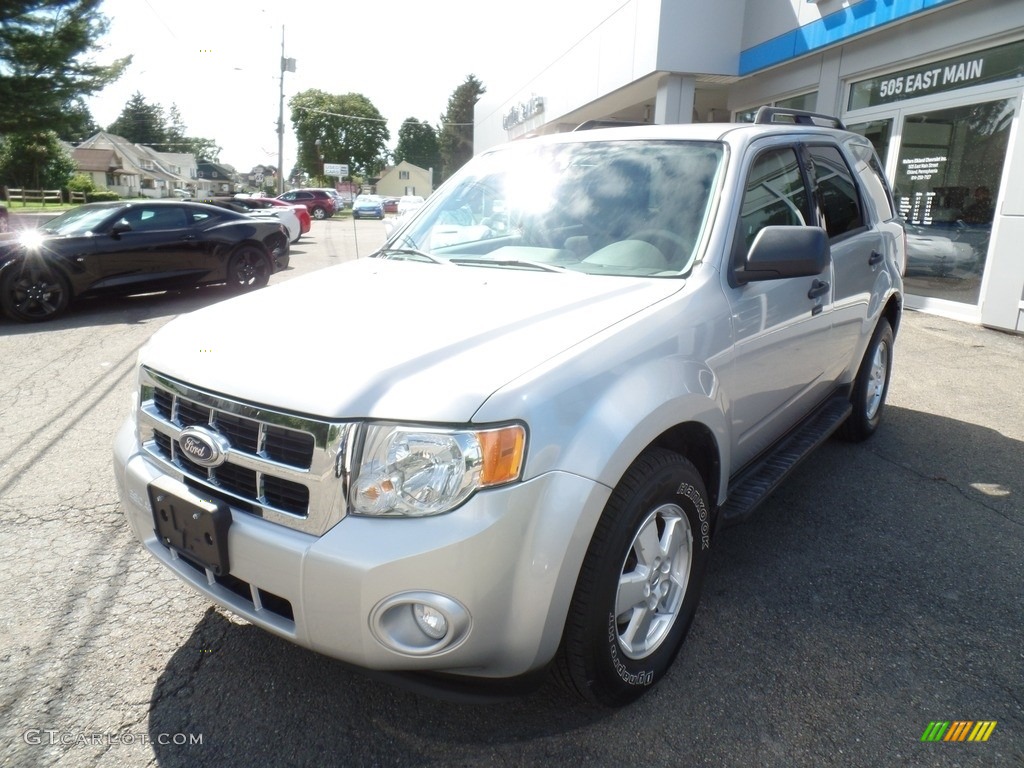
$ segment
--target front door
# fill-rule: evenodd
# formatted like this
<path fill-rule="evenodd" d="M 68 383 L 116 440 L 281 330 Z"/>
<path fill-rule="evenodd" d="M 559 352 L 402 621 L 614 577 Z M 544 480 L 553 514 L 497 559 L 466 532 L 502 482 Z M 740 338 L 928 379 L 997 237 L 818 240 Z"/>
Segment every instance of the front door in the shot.
<path fill-rule="evenodd" d="M 833 299 L 830 290 L 810 296 L 816 281 L 833 284 L 830 266 L 818 277 L 789 278 L 761 281 L 726 288 L 733 318 L 735 361 L 730 368 L 728 388 L 732 401 L 734 467 L 738 469 L 762 453 L 787 432 L 819 401 L 825 398 L 830 382 L 827 376 Z M 807 189 L 807 181 L 798 158 L 797 147 L 785 145 L 765 149 L 756 156 L 748 171 L 733 262 L 744 259 L 759 230 L 768 225 L 816 226 Z"/>
<path fill-rule="evenodd" d="M 201 261 L 188 212 L 181 206 L 138 204 L 126 211 L 122 219 L 128 226 L 128 230 L 97 236 L 104 238 L 97 242 L 97 252 L 94 258 L 99 279 L 92 288 L 97 292 L 108 290 L 124 293 L 137 285 L 139 290 L 166 290 L 196 283 L 199 274 L 207 270 Z"/>

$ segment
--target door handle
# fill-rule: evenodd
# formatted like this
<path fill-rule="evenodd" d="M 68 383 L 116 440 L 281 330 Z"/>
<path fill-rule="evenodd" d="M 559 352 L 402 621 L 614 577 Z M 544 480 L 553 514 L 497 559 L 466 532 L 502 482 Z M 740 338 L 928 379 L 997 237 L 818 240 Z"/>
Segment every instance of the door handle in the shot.
<path fill-rule="evenodd" d="M 827 293 L 830 289 L 830 284 L 826 281 L 815 279 L 807 295 L 809 299 L 815 299 Z"/>
<path fill-rule="evenodd" d="M 872 251 L 869 260 L 869 265 L 874 266 L 882 262 L 884 258 L 883 255 L 876 251 Z"/>

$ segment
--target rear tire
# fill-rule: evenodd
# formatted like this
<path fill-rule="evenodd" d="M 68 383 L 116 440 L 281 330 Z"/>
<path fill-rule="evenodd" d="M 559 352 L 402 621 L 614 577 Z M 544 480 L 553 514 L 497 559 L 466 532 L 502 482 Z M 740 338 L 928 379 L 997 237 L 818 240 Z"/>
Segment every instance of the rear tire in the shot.
<path fill-rule="evenodd" d="M 268 282 L 272 269 L 269 259 L 265 253 L 255 246 L 249 245 L 243 245 L 236 250 L 229 261 L 227 277 L 228 285 L 235 291 L 247 291 L 265 286 Z"/>
<path fill-rule="evenodd" d="M 851 396 L 852 412 L 839 430 L 840 437 L 851 442 L 859 442 L 865 440 L 874 434 L 880 424 L 892 371 L 894 334 L 887 319 L 881 317 L 870 341 L 856 378 Z"/>
<path fill-rule="evenodd" d="M 711 510 L 703 480 L 693 465 L 680 455 L 657 448 L 641 455 L 631 466 L 613 492 L 600 519 L 583 564 L 570 608 L 555 668 L 564 686 L 588 701 L 612 708 L 635 700 L 659 681 L 666 673 L 678 653 L 695 614 L 710 553 Z"/>
<path fill-rule="evenodd" d="M 71 297 L 71 288 L 66 278 L 56 270 L 36 258 L 29 261 L 9 266 L 0 277 L 0 308 L 13 320 L 25 322 L 38 322 L 54 319 L 64 312 L 68 305 Z"/>

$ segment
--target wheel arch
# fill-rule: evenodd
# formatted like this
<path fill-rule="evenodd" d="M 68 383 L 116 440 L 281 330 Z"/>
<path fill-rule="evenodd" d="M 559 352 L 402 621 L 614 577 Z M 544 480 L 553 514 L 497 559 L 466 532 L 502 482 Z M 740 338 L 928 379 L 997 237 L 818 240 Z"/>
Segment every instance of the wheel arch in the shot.
<path fill-rule="evenodd" d="M 716 506 L 722 484 L 722 464 L 719 443 L 711 429 L 705 423 L 690 421 L 675 425 L 664 432 L 647 446 L 642 453 L 652 448 L 664 448 L 682 456 L 694 465 L 704 482 L 709 497 Z"/>
<path fill-rule="evenodd" d="M 889 298 L 880 316 L 888 320 L 893 332 L 894 337 L 898 335 L 899 328 L 902 316 L 903 301 L 900 294 L 894 293 Z"/>
<path fill-rule="evenodd" d="M 237 254 L 244 248 L 249 247 L 253 247 L 260 251 L 268 260 L 272 265 L 272 254 L 264 243 L 257 239 L 248 238 L 233 245 L 228 253 L 229 260 Z"/>

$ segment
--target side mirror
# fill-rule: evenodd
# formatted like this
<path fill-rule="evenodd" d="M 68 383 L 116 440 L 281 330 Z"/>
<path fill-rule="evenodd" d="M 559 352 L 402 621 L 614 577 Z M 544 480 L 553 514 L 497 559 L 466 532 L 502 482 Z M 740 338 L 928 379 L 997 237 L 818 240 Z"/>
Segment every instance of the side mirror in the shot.
<path fill-rule="evenodd" d="M 819 227 L 805 226 L 767 226 L 758 232 L 751 246 L 744 264 L 733 271 L 737 284 L 776 279 L 819 275 L 829 265 L 830 249 L 827 233 Z"/>
<path fill-rule="evenodd" d="M 131 231 L 133 229 L 126 219 L 121 219 L 115 223 L 111 229 L 110 233 L 116 240 L 122 233 Z"/>

